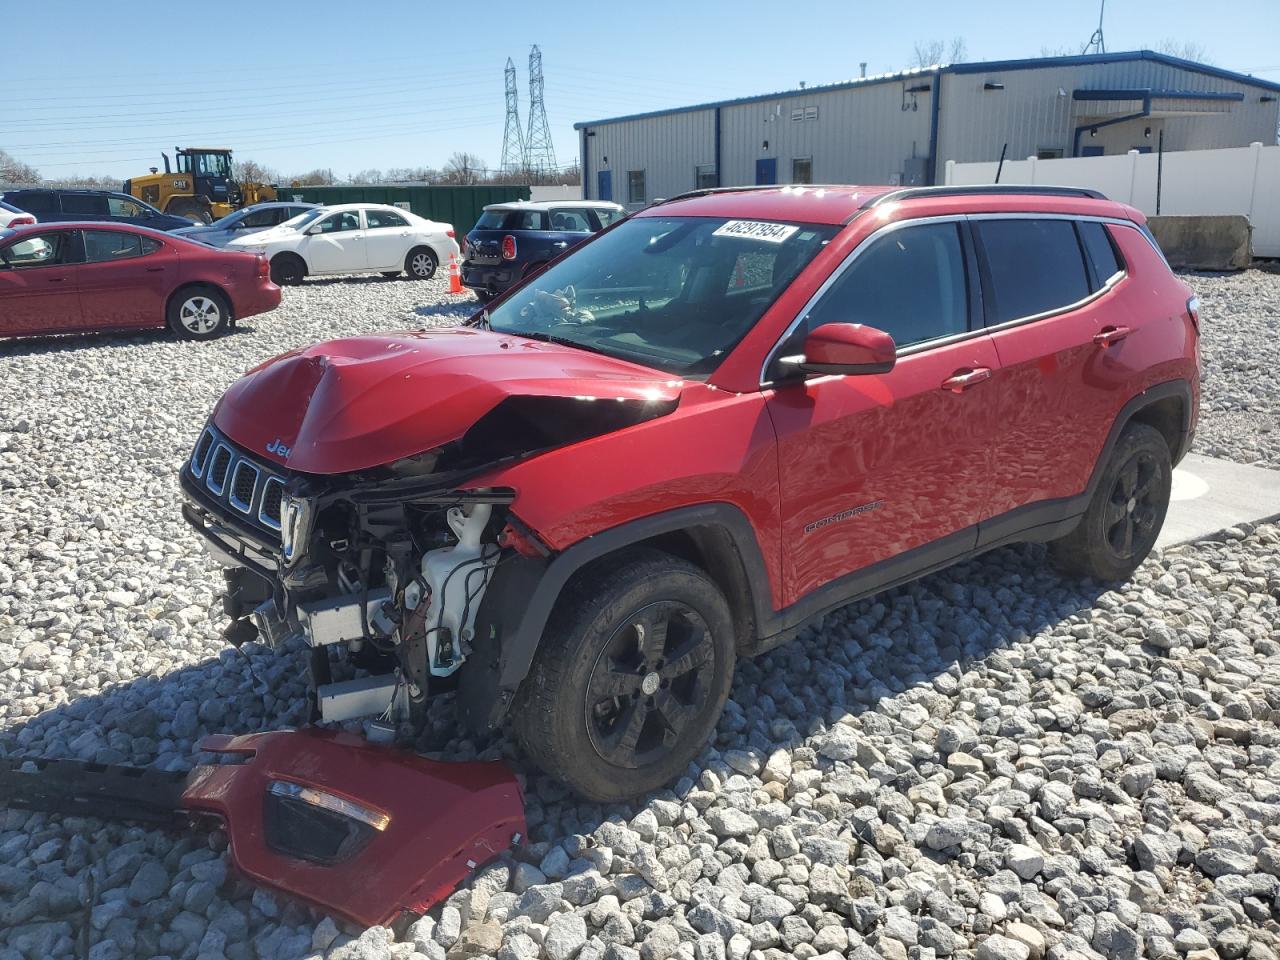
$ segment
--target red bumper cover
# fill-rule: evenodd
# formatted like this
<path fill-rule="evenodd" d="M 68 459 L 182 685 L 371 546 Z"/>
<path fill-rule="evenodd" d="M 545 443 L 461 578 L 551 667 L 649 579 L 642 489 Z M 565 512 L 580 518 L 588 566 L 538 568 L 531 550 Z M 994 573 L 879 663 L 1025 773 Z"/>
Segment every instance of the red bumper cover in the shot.
<path fill-rule="evenodd" d="M 194 771 L 181 801 L 187 811 L 217 815 L 226 823 L 233 863 L 251 879 L 366 926 L 391 923 L 403 912 L 421 913 L 449 895 L 479 865 L 501 853 L 526 833 L 523 804 L 516 778 L 502 763 L 443 763 L 375 744 L 348 733 L 310 729 L 205 738 L 202 750 L 246 756 L 244 763 L 202 767 Z M 348 823 L 352 828 L 345 842 L 321 853 L 306 851 L 309 811 L 326 820 L 324 834 L 330 825 Z"/>

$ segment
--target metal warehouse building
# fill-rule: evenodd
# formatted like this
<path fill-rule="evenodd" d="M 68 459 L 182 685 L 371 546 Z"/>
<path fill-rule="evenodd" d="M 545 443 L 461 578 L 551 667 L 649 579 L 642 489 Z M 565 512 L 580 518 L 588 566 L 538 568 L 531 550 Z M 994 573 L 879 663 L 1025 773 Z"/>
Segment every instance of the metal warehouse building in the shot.
<path fill-rule="evenodd" d="M 930 184 L 942 181 L 944 161 L 997 161 L 1006 145 L 1009 159 L 1085 156 L 1154 150 L 1162 131 L 1166 152 L 1276 142 L 1280 105 L 1280 84 L 1149 51 L 1130 52 L 939 66 L 777 93 L 575 124 L 579 134 L 585 197 L 620 201 L 631 209 L 696 188 L 771 183 L 854 183 Z"/>

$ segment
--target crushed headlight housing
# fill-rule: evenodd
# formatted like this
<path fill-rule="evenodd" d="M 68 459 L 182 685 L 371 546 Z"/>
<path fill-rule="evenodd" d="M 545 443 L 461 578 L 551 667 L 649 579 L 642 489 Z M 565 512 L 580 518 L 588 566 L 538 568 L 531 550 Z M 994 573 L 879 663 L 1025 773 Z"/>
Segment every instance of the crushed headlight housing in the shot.
<path fill-rule="evenodd" d="M 282 556 L 286 564 L 292 563 L 304 550 L 310 533 L 314 510 L 313 500 L 287 494 L 282 498 L 281 513 L 281 548 Z"/>

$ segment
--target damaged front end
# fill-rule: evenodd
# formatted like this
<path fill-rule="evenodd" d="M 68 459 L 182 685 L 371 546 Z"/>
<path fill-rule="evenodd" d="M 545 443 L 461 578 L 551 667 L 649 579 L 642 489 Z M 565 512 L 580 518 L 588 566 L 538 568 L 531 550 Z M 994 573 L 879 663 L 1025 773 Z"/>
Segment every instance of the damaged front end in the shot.
<path fill-rule="evenodd" d="M 466 330 L 348 340 L 279 358 L 251 373 L 228 391 L 181 470 L 185 516 L 226 569 L 227 640 L 236 644 L 258 639 L 277 646 L 296 634 L 310 647 L 314 718 L 325 722 L 373 717 L 367 731 L 375 740 L 423 730 L 428 697 L 462 683 L 485 697 L 510 697 L 495 684 L 501 637 L 477 635 L 479 614 L 500 568 L 522 571 L 494 595 L 503 606 L 523 602 L 521 592 L 550 552 L 513 512 L 514 490 L 476 487 L 479 475 L 539 453 L 644 422 L 676 409 L 679 383 L 642 377 L 630 365 L 559 347 Z M 369 675 L 333 683 L 330 653 L 339 650 Z M 495 715 L 488 707 L 460 712 L 492 727 Z M 411 401 L 423 412 L 390 411 L 387 405 Z"/>
<path fill-rule="evenodd" d="M 454 490 L 448 476 L 414 475 L 438 459 L 430 454 L 386 470 L 331 478 L 270 472 L 210 424 L 182 473 L 185 515 L 227 567 L 224 609 L 232 621 L 226 635 L 234 643 L 257 638 L 276 647 L 295 634 L 310 648 L 316 720 L 339 721 L 365 716 L 377 717 L 370 733 L 389 739 L 401 723 L 420 729 L 428 695 L 450 686 L 452 677 L 471 653 L 477 612 L 516 520 L 506 509 L 514 497 L 510 490 Z M 330 683 L 330 651 L 343 648 L 370 676 Z M 228 516 L 227 506 L 245 515 L 239 522 Z M 246 475 L 258 478 L 251 491 Z"/>

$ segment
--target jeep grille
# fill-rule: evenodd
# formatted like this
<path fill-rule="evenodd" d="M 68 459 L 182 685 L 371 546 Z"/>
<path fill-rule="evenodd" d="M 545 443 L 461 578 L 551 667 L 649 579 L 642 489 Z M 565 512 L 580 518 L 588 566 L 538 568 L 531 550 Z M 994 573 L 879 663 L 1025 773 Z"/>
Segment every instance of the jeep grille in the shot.
<path fill-rule="evenodd" d="M 251 457 L 234 445 L 212 425 L 205 427 L 192 452 L 188 466 L 191 476 L 211 500 L 218 501 L 227 515 L 243 517 L 258 527 L 276 533 L 280 531 L 280 519 L 285 477 L 275 473 L 265 464 Z"/>

